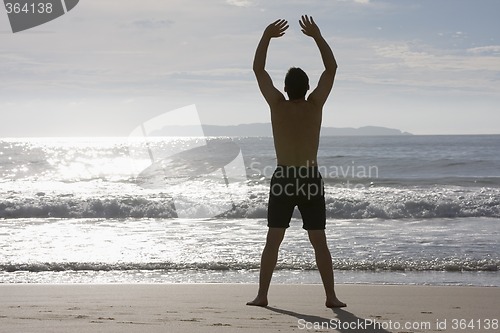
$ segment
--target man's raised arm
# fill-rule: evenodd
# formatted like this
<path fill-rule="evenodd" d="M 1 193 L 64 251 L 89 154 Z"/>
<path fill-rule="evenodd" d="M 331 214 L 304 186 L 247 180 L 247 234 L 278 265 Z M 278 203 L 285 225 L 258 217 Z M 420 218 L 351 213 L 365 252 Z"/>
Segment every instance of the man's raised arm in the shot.
<path fill-rule="evenodd" d="M 265 66 L 268 48 L 271 38 L 275 38 L 283 36 L 287 27 L 288 29 L 287 21 L 283 20 L 277 20 L 269 25 L 265 30 L 256 50 L 253 65 L 253 70 L 256 76 L 260 90 L 267 102 L 270 106 L 280 100 L 284 100 L 283 94 L 277 89 L 274 86 L 271 78 L 265 69 Z"/>
<path fill-rule="evenodd" d="M 320 78 L 317 87 L 309 96 L 308 100 L 321 106 L 325 103 L 332 88 L 337 68 L 337 64 L 333 52 L 328 44 L 321 34 L 319 27 L 317 26 L 312 17 L 306 15 L 301 17 L 300 25 L 304 34 L 313 38 L 319 49 L 325 69 Z"/>

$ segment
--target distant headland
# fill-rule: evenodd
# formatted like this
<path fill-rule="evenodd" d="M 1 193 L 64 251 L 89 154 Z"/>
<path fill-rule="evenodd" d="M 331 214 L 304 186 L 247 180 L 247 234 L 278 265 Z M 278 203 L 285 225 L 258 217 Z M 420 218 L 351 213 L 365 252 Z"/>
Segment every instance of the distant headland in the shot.
<path fill-rule="evenodd" d="M 205 136 L 219 136 L 242 137 L 268 137 L 272 136 L 271 123 L 253 123 L 251 124 L 244 124 L 223 126 L 217 125 L 203 125 L 203 131 Z M 412 135 L 411 133 L 400 131 L 402 130 L 376 126 L 366 126 L 358 128 L 350 128 L 322 127 L 321 136 L 391 136 Z M 152 136 L 197 136 L 199 133 L 199 126 L 166 126 L 159 130 L 153 132 L 148 135 Z"/>

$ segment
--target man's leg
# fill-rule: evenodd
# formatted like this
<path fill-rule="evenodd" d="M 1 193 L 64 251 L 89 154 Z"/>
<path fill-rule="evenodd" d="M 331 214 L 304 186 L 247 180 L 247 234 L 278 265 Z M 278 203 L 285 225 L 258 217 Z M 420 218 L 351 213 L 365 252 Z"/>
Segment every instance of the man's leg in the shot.
<path fill-rule="evenodd" d="M 320 272 L 326 295 L 326 301 L 325 305 L 328 307 L 344 307 L 347 305 L 337 299 L 334 289 L 334 281 L 333 268 L 331 256 L 327 243 L 325 232 L 324 230 L 308 230 L 309 239 L 314 249 L 318 269 Z"/>
<path fill-rule="evenodd" d="M 267 296 L 273 272 L 277 263 L 279 247 L 284 237 L 286 228 L 269 228 L 267 235 L 266 244 L 262 254 L 260 272 L 258 296 L 252 301 L 247 303 L 247 305 L 264 306 L 268 306 L 268 301 Z"/>

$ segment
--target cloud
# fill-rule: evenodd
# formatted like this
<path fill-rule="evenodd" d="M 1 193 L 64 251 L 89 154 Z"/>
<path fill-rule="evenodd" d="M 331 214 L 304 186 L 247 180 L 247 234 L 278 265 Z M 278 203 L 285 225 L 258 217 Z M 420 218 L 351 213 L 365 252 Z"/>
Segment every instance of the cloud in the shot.
<path fill-rule="evenodd" d="M 173 75 L 178 75 L 198 77 L 204 77 L 210 80 L 215 77 L 222 77 L 220 78 L 229 77 L 242 77 L 250 75 L 254 75 L 250 67 L 241 68 L 231 67 L 226 67 L 224 68 L 214 68 L 202 70 L 197 70 L 178 72 L 173 72 L 168 74 Z"/>
<path fill-rule="evenodd" d="M 226 0 L 226 3 L 233 6 L 242 7 L 248 7 L 253 5 L 252 1 L 248 0 Z"/>
<path fill-rule="evenodd" d="M 351 2 L 359 4 L 371 4 L 371 0 L 338 0 L 336 1 L 343 2 Z"/>
<path fill-rule="evenodd" d="M 467 52 L 472 54 L 483 55 L 500 55 L 500 45 L 489 45 L 491 46 L 487 46 L 471 48 L 467 49 Z"/>
<path fill-rule="evenodd" d="M 459 54 L 433 49 L 424 45 L 413 45 L 407 42 L 398 42 L 374 47 L 376 54 L 385 58 L 391 58 L 395 65 L 413 68 L 423 68 L 431 70 L 452 71 L 460 71 L 464 70 L 477 71 L 485 71 L 500 72 L 500 60 L 498 57 L 478 56 L 473 56 L 487 52 L 496 52 L 500 51 L 500 46 L 486 47 L 481 47 L 473 49 L 469 49 L 467 54 Z M 399 60 L 394 63 L 394 59 Z"/>
<path fill-rule="evenodd" d="M 500 93 L 500 58 L 486 53 L 497 51 L 496 47 L 481 48 L 466 52 L 462 51 L 437 49 L 425 44 L 416 42 L 343 38 L 337 39 L 336 46 L 340 69 L 338 79 L 339 83 L 343 81 L 350 87 L 355 87 L 361 84 L 379 88 L 388 87 L 392 92 L 399 91 L 418 93 L 425 91 L 432 91 L 437 94 L 447 92 L 451 92 L 470 95 L 477 94 L 495 97 Z"/>
<path fill-rule="evenodd" d="M 137 28 L 146 29 L 163 29 L 171 27 L 174 22 L 172 20 L 166 19 L 138 19 L 131 22 L 130 25 Z"/>

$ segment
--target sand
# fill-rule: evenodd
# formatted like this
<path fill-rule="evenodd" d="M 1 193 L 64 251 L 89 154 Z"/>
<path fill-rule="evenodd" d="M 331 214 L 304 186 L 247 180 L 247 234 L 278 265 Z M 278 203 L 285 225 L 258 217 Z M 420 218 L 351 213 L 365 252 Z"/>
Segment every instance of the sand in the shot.
<path fill-rule="evenodd" d="M 499 332 L 498 323 L 500 315 L 500 288 L 486 287 L 385 286 L 375 285 L 337 285 L 337 293 L 340 299 L 348 303 L 348 308 L 331 310 L 325 307 L 322 285 L 271 285 L 268 308 L 245 306 L 246 302 L 253 299 L 257 289 L 257 285 L 241 284 L 142 284 L 77 285 L 6 284 L 0 286 L 0 332 L 196 332 L 414 332 Z"/>

